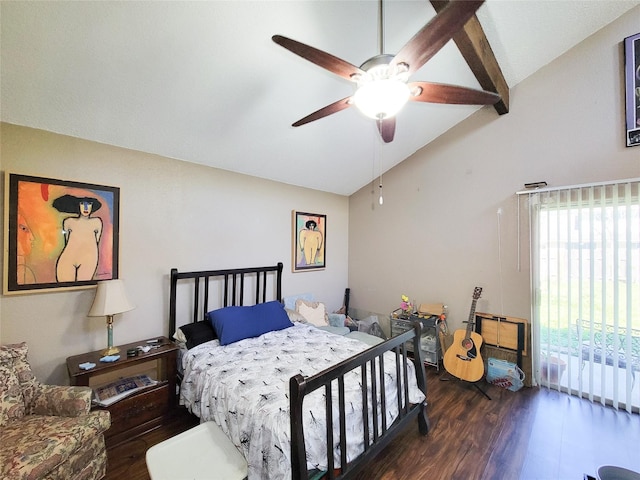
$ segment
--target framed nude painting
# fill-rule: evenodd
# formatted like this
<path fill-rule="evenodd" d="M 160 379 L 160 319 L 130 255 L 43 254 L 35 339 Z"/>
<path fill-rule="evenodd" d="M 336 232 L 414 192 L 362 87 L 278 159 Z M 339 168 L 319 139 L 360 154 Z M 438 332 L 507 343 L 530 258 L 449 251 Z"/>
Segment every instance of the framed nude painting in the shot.
<path fill-rule="evenodd" d="M 326 268 L 326 215 L 306 212 L 293 211 L 292 241 L 292 268 L 293 272 L 298 272 L 322 269 Z"/>
<path fill-rule="evenodd" d="M 625 64 L 626 106 L 626 146 L 640 146 L 640 33 L 624 38 Z"/>
<path fill-rule="evenodd" d="M 99 281 L 118 278 L 119 188 L 62 180 L 7 173 L 5 181 L 5 207 L 4 272 L 3 293 L 8 294 L 67 289 L 89 288 Z"/>

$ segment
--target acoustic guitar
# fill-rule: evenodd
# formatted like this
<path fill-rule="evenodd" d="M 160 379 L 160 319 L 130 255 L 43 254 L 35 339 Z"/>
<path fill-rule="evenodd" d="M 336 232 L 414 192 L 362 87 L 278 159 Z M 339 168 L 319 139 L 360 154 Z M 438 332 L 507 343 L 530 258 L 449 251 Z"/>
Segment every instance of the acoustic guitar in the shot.
<path fill-rule="evenodd" d="M 462 380 L 470 382 L 475 382 L 481 379 L 484 373 L 484 364 L 480 352 L 480 348 L 482 344 L 482 337 L 474 331 L 476 304 L 481 295 L 482 287 L 475 287 L 473 293 L 473 298 L 466 330 L 460 329 L 455 331 L 452 345 L 446 351 L 443 360 L 444 366 L 448 373 Z"/>

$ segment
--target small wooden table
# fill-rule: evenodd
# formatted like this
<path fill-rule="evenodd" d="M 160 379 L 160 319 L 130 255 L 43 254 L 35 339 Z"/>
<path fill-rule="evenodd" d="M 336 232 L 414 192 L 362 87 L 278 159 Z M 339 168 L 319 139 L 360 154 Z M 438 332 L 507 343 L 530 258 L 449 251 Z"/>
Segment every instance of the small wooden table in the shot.
<path fill-rule="evenodd" d="M 96 387 L 130 375 L 146 373 L 159 383 L 133 394 L 106 407 L 95 405 L 91 408 L 107 410 L 111 413 L 111 426 L 104 435 L 107 446 L 111 447 L 163 425 L 173 415 L 176 405 L 177 346 L 166 337 L 155 337 L 159 342 L 147 345 L 147 339 L 129 344 L 117 346 L 120 350 L 120 359 L 114 362 L 99 362 L 103 355 L 102 350 L 95 351 L 73 356 L 67 358 L 67 367 L 72 385 Z M 146 353 L 139 351 L 137 356 L 127 358 L 127 350 L 150 345 L 152 349 Z M 89 370 L 83 370 L 79 365 L 87 362 L 93 363 L 97 365 Z"/>

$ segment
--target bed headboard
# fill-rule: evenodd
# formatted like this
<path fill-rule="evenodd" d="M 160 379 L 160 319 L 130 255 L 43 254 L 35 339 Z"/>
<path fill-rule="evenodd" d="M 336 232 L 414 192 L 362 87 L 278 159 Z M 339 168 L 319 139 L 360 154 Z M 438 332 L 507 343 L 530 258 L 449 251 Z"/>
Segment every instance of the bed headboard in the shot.
<path fill-rule="evenodd" d="M 189 317 L 191 322 L 196 322 L 203 319 L 206 313 L 216 308 L 231 306 L 253 305 L 273 300 L 282 301 L 282 281 L 283 263 L 279 262 L 277 265 L 261 267 L 181 272 L 173 268 L 170 275 L 169 336 L 170 339 L 176 330 L 178 311 L 177 307 L 179 291 L 178 282 L 183 283 L 188 292 L 180 291 L 181 295 L 185 292 L 191 303 Z"/>

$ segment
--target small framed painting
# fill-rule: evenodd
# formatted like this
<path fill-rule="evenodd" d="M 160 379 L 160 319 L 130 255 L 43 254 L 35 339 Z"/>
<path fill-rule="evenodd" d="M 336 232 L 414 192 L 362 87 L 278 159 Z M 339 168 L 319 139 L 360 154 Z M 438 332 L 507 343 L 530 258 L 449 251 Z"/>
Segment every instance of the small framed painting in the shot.
<path fill-rule="evenodd" d="M 118 279 L 119 221 L 119 188 L 69 181 L 7 173 L 5 181 L 5 200 L 4 275 L 3 294 L 30 293 L 60 289 L 90 288 L 100 280 Z"/>
<path fill-rule="evenodd" d="M 292 268 L 293 272 L 298 272 L 322 269 L 326 268 L 326 215 L 313 213 L 294 211 L 292 213 Z"/>
<path fill-rule="evenodd" d="M 625 62 L 626 107 L 626 146 L 636 146 L 640 145 L 640 33 L 628 37 L 624 39 Z"/>

